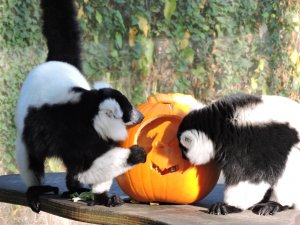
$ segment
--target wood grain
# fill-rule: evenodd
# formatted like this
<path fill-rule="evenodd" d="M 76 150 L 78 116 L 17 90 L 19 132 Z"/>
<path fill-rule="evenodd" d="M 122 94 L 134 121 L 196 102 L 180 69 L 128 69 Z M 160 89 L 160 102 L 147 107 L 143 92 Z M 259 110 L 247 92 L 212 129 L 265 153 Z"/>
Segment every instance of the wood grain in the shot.
<path fill-rule="evenodd" d="M 41 210 L 62 217 L 78 221 L 96 224 L 136 225 L 157 224 L 188 225 L 222 225 L 226 224 L 235 225 L 247 225 L 252 224 L 261 225 L 265 225 L 282 224 L 280 225 L 300 224 L 300 211 L 293 210 L 289 210 L 279 213 L 274 216 L 259 216 L 255 215 L 249 210 L 240 213 L 232 214 L 225 216 L 218 216 L 207 214 L 207 208 L 213 203 L 218 202 L 223 200 L 223 196 L 224 184 L 217 184 L 211 193 L 207 197 L 192 205 L 160 204 L 161 205 L 137 204 L 127 203 L 121 206 L 108 208 L 103 206 L 88 206 L 83 202 L 79 202 L 75 203 L 69 200 L 63 199 L 59 196 L 51 195 L 46 195 L 41 197 Z M 9 175 L 5 176 L 0 176 L 0 202 L 3 202 L 27 206 L 27 202 L 25 196 L 26 187 L 22 182 L 19 175 Z M 65 173 L 51 173 L 46 175 L 45 183 L 51 185 L 60 187 L 60 192 L 66 191 L 65 182 Z M 110 192 L 121 196 L 124 194 L 115 182 Z"/>
<path fill-rule="evenodd" d="M 162 222 L 157 221 L 153 218 L 147 218 L 142 216 L 119 213 L 117 209 L 121 207 L 126 207 L 126 205 L 114 208 L 109 208 L 102 206 L 97 206 L 91 207 L 82 202 L 75 203 L 69 200 L 60 198 L 59 196 L 51 195 L 46 195 L 41 197 L 41 210 L 62 217 L 84 222 L 99 224 L 147 224 L 167 224 Z M 0 176 L 0 201 L 13 204 L 28 206 L 26 196 L 25 197 L 26 188 L 18 175 Z M 64 173 L 54 173 L 52 174 L 46 174 L 46 183 L 58 186 L 61 192 L 66 190 L 64 183 Z"/>

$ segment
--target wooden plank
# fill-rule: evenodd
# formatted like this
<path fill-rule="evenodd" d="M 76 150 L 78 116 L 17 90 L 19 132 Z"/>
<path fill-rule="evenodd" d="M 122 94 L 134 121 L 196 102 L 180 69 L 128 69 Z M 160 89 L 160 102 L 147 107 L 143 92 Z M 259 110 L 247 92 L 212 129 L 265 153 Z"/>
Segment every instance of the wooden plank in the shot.
<path fill-rule="evenodd" d="M 41 210 L 55 215 L 79 221 L 100 224 L 148 224 L 167 224 L 151 218 L 147 218 L 139 215 L 123 214 L 119 213 L 117 209 L 124 206 L 112 208 L 101 206 L 97 206 L 91 207 L 82 202 L 75 203 L 69 200 L 63 199 L 58 196 L 48 194 L 50 195 L 41 196 Z M 26 196 L 25 197 L 26 187 L 22 182 L 19 175 L 9 175 L 5 176 L 0 176 L 0 201 L 13 204 L 28 206 Z M 60 193 L 66 190 L 64 183 L 65 175 L 64 173 L 51 173 L 46 175 L 46 183 L 60 188 Z"/>
<path fill-rule="evenodd" d="M 289 210 L 279 213 L 274 216 L 259 216 L 255 215 L 249 210 L 244 212 L 225 216 L 217 216 L 207 214 L 207 209 L 212 203 L 223 200 L 223 191 L 224 185 L 218 184 L 206 198 L 192 205 L 186 205 L 164 204 L 151 206 L 148 204 L 133 204 L 127 203 L 119 207 L 110 207 L 98 206 L 88 207 L 84 202 L 77 203 L 52 195 L 48 195 L 41 197 L 41 206 L 43 211 L 69 219 L 96 224 L 115 224 L 119 225 L 144 224 L 170 224 L 179 225 L 186 224 L 191 225 L 195 224 L 200 225 L 222 225 L 226 224 L 235 225 L 247 225 L 251 224 L 262 225 L 280 224 L 284 225 L 291 224 L 300 224 L 300 212 L 295 210 Z M 8 175 L 6 176 L 0 176 L 0 201 L 8 203 L 17 204 L 27 206 L 27 202 L 25 196 L 26 187 L 22 182 L 19 175 Z M 66 191 L 65 182 L 65 173 L 46 174 L 46 184 L 60 187 L 60 192 Z M 124 195 L 115 182 L 111 192 L 120 195 Z"/>

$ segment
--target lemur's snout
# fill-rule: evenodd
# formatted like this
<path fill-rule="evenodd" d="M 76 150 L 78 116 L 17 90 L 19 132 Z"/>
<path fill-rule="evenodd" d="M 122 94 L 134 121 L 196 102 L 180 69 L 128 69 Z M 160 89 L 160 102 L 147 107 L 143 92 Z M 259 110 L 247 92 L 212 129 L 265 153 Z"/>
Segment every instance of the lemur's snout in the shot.
<path fill-rule="evenodd" d="M 144 120 L 144 115 L 139 111 L 135 109 L 133 109 L 131 115 L 130 122 L 125 125 L 135 125 L 141 122 L 142 122 L 143 118 Z"/>

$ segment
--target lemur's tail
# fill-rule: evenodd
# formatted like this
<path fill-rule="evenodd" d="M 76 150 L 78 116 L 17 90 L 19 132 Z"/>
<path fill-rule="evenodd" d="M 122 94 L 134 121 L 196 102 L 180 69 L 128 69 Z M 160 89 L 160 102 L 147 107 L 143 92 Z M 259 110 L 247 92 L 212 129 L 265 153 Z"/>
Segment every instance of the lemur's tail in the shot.
<path fill-rule="evenodd" d="M 73 0 L 41 0 L 41 6 L 43 14 L 42 16 L 43 22 L 43 33 L 46 39 L 48 48 L 48 54 L 47 61 L 59 61 L 66 62 L 73 65 L 80 70 L 82 69 L 81 60 L 80 31 L 77 19 L 77 12 Z"/>

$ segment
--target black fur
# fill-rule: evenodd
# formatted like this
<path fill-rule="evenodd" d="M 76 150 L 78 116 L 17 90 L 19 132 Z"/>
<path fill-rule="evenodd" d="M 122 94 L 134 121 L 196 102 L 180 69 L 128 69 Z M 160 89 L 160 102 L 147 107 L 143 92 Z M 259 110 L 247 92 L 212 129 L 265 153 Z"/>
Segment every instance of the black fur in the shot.
<path fill-rule="evenodd" d="M 29 187 L 26 193 L 26 198 L 27 196 L 28 203 L 32 210 L 37 213 L 40 211 L 40 201 L 39 199 L 40 195 L 44 194 L 45 193 L 52 192 L 57 195 L 59 191 L 60 190 L 56 187 L 51 186 L 47 185 L 43 185 L 45 186 L 33 186 Z"/>
<path fill-rule="evenodd" d="M 41 0 L 41 6 L 43 13 L 43 33 L 46 38 L 49 52 L 48 53 L 47 61 L 59 61 L 66 62 L 74 66 L 80 70 L 82 69 L 81 60 L 80 32 L 79 26 L 76 18 L 77 14 L 73 0 Z"/>
<path fill-rule="evenodd" d="M 268 202 L 259 203 L 251 207 L 252 212 L 258 215 L 273 215 L 278 212 L 279 212 L 286 210 L 291 208 L 288 206 L 283 206 L 280 204 L 276 202 L 272 201 L 266 201 Z"/>
<path fill-rule="evenodd" d="M 242 211 L 242 210 L 233 206 L 231 206 L 225 203 L 219 202 L 214 204 L 209 208 L 208 212 L 209 214 L 220 215 L 226 215 L 232 213 L 238 213 Z"/>
<path fill-rule="evenodd" d="M 255 125 L 247 126 L 235 126 L 232 122 L 234 113 L 238 107 L 245 107 L 246 105 L 257 104 L 261 102 L 261 98 L 252 95 L 242 94 L 225 98 L 197 111 L 193 111 L 184 118 L 178 130 L 178 138 L 185 130 L 194 129 L 204 132 L 213 142 L 216 153 L 215 159 L 222 170 L 223 170 L 227 185 L 234 185 L 241 181 L 250 181 L 253 183 L 258 183 L 261 181 L 266 181 L 272 185 L 275 183 L 285 166 L 288 154 L 292 146 L 299 141 L 297 131 L 289 127 L 288 124 L 270 123 L 266 126 Z M 181 144 L 180 146 L 184 153 L 186 150 Z"/>
<path fill-rule="evenodd" d="M 66 182 L 69 193 L 87 191 L 79 181 L 78 174 L 87 171 L 92 165 L 94 161 L 105 153 L 119 145 L 119 143 L 113 135 L 109 137 L 103 137 L 103 133 L 97 129 L 103 129 L 97 124 L 103 121 L 100 119 L 111 119 L 120 124 L 122 130 L 121 137 L 125 137 L 125 125 L 139 123 L 143 119 L 143 115 L 135 109 L 124 95 L 115 89 L 109 88 L 103 88 L 99 90 L 86 90 L 81 87 L 78 80 L 77 85 L 65 91 L 70 91 L 70 102 L 65 102 L 54 104 L 47 104 L 47 96 L 40 96 L 45 100 L 44 104 L 40 103 L 35 107 L 36 102 L 32 100 L 28 107 L 24 120 L 24 127 L 21 128 L 17 122 L 18 134 L 22 133 L 22 143 L 18 138 L 17 145 L 17 152 L 22 156 L 22 149 L 26 149 L 28 155 L 29 171 L 21 171 L 21 173 L 29 172 L 33 171 L 37 183 L 30 172 L 30 178 L 26 180 L 29 187 L 27 193 L 28 202 L 33 211 L 40 212 L 40 207 L 39 196 L 44 193 L 51 192 L 58 193 L 58 188 L 45 185 L 43 187 L 41 180 L 44 174 L 44 163 L 46 158 L 51 157 L 56 157 L 62 160 L 67 169 Z M 76 18 L 76 12 L 73 0 L 41 0 L 41 5 L 43 13 L 43 32 L 46 38 L 49 51 L 47 61 L 62 61 L 69 64 L 63 64 L 66 68 L 74 66 L 81 70 L 80 47 L 80 34 Z M 127 160 L 128 166 L 124 161 L 124 169 L 141 162 L 145 162 L 146 156 L 144 149 L 137 146 L 132 146 Z M 101 202 L 108 206 L 115 206 L 121 204 L 119 197 L 110 197 L 103 193 L 99 195 L 96 202 Z M 106 105 L 99 115 L 99 107 L 104 100 L 113 99 L 118 103 L 119 107 L 110 109 L 110 105 Z M 110 180 L 107 183 L 103 180 L 104 186 L 99 192 L 108 190 Z M 20 98 L 28 100 L 28 96 L 26 90 Z M 96 181 L 84 181 L 91 185 L 95 185 Z M 109 173 L 106 179 L 112 179 L 113 173 Z M 58 64 L 53 62 L 47 65 L 55 66 Z M 99 171 L 99 176 L 108 171 Z M 116 104 L 113 102 L 108 102 L 108 104 Z M 17 115 L 21 111 L 18 108 Z M 122 118 L 118 117 L 122 112 Z M 42 76 L 36 73 L 35 76 Z M 26 164 L 27 159 L 23 158 Z M 119 130 L 113 130 L 115 133 Z"/>
<path fill-rule="evenodd" d="M 215 155 L 215 159 L 218 165 L 223 171 L 225 179 L 225 187 L 233 186 L 243 181 L 247 181 L 251 183 L 259 183 L 263 181 L 269 183 L 271 187 L 276 183 L 284 170 L 289 153 L 294 144 L 299 143 L 298 133 L 295 129 L 290 127 L 288 123 L 279 123 L 271 122 L 255 125 L 251 124 L 240 126 L 235 124 L 234 114 L 240 109 L 250 106 L 254 106 L 262 102 L 261 97 L 245 94 L 239 94 L 223 98 L 215 102 L 208 106 L 196 111 L 193 111 L 184 118 L 178 130 L 178 139 L 180 140 L 181 134 L 187 130 L 195 129 L 206 134 L 213 143 Z M 262 201 L 255 205 L 251 208 L 254 213 L 262 215 L 272 215 L 279 211 L 285 210 L 288 206 L 282 206 L 278 203 L 269 201 L 273 189 L 269 189 L 266 193 Z M 242 211 L 232 206 L 222 203 L 216 203 L 209 209 L 209 213 L 214 214 L 224 214 Z M 180 143 L 183 155 L 185 156 L 187 149 Z"/>
<path fill-rule="evenodd" d="M 84 89 L 79 87 L 75 87 L 71 90 L 78 93 L 83 93 L 82 98 L 82 102 L 87 105 L 82 105 L 82 107 L 91 107 L 93 104 L 93 110 L 90 112 L 95 114 L 92 115 L 94 116 L 97 114 L 99 105 L 94 104 L 101 102 L 106 99 L 111 98 L 115 99 L 118 103 L 122 109 L 123 115 L 122 119 L 125 123 L 130 121 L 130 112 L 131 112 L 133 108 L 132 106 L 126 97 L 120 92 L 114 89 L 110 88 L 103 88 L 98 91 L 97 90 L 87 91 Z"/>
<path fill-rule="evenodd" d="M 77 174 L 86 170 L 90 167 L 92 163 L 95 159 L 114 147 L 118 146 L 118 142 L 111 140 L 104 140 L 100 138 L 93 126 L 93 117 L 97 114 L 99 105 L 102 101 L 108 97 L 115 98 L 119 104 L 128 107 L 127 99 L 118 91 L 111 89 L 102 89 L 98 90 L 86 91 L 82 93 L 81 100 L 77 103 L 73 103 L 50 105 L 44 105 L 39 108 L 30 108 L 26 117 L 23 135 L 23 140 L 27 147 L 30 161 L 30 167 L 40 178 L 44 173 L 44 162 L 47 157 L 57 157 L 62 159 L 67 169 L 67 186 L 69 190 L 74 192 L 81 188 L 79 182 L 74 179 Z M 128 116 L 124 113 L 125 120 Z M 128 108 L 124 109 L 121 110 L 129 110 Z"/>
<path fill-rule="evenodd" d="M 88 204 L 89 206 L 98 205 L 103 205 L 109 207 L 114 207 L 119 206 L 123 204 L 125 204 L 124 203 L 123 199 L 115 195 L 109 195 L 109 193 L 105 192 L 106 193 L 98 194 L 94 194 L 94 200 L 89 201 Z"/>

